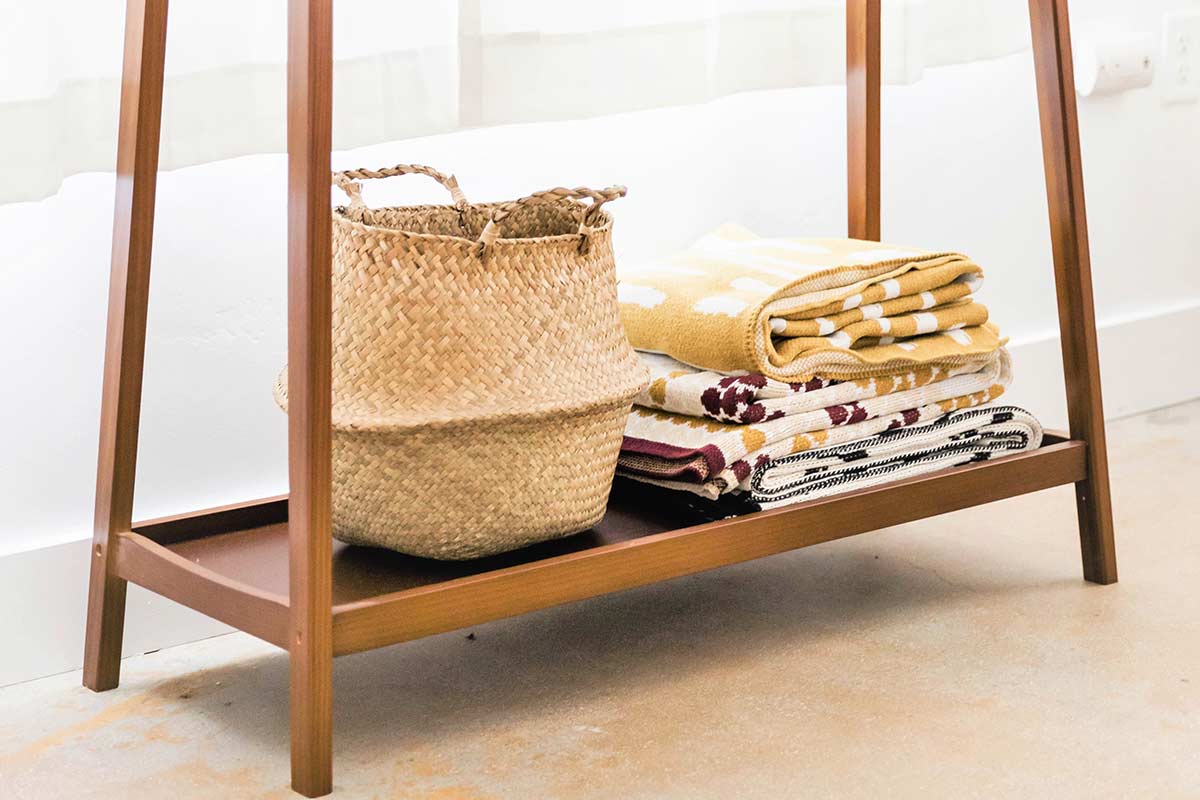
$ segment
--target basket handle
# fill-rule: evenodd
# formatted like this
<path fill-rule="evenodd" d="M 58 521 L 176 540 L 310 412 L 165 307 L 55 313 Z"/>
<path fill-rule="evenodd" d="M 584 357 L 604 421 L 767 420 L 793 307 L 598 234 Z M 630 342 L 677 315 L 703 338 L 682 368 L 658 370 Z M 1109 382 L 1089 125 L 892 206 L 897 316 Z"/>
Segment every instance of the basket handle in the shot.
<path fill-rule="evenodd" d="M 435 179 L 449 191 L 454 205 L 461 211 L 469 205 L 454 176 L 444 174 L 430 167 L 416 164 L 403 164 L 378 170 L 358 169 L 331 173 L 333 185 L 343 190 L 350 199 L 350 209 L 359 212 L 367 211 L 367 207 L 361 196 L 362 185 L 358 181 L 369 179 L 380 179 L 408 174 L 421 174 Z"/>
<path fill-rule="evenodd" d="M 584 187 L 570 189 L 561 187 L 540 191 L 514 201 L 503 204 L 496 208 L 479 236 L 478 243 L 481 255 L 499 236 L 498 224 L 520 207 L 557 203 L 567 199 L 591 199 L 591 203 L 582 215 L 579 230 L 581 252 L 586 252 L 589 246 L 590 237 L 594 231 L 593 223 L 602 205 L 626 195 L 627 187 L 618 185 L 599 190 L 594 190 Z"/>

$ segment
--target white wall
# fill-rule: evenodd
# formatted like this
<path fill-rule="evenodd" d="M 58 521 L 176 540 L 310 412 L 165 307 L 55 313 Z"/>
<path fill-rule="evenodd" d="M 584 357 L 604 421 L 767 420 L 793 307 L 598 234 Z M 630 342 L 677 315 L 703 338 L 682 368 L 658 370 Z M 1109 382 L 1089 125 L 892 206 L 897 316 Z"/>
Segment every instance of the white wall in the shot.
<path fill-rule="evenodd" d="M 284 359 L 284 160 L 278 156 L 255 156 L 162 174 L 160 178 L 136 511 L 139 518 L 285 492 L 285 418 L 272 401 L 269 387 Z M 376 146 L 337 156 L 336 166 L 373 166 L 411 160 L 455 171 L 472 200 L 511 197 L 551 185 L 629 183 L 630 197 L 613 204 L 619 259 L 669 252 L 722 221 L 739 220 L 765 234 L 840 235 L 844 230 L 844 99 L 840 86 L 739 96 L 702 106 L 551 125 L 498 128 Z M 1062 424 L 1057 355 L 1049 343 L 1056 320 L 1031 55 L 926 70 L 921 82 L 885 90 L 883 226 L 886 241 L 968 252 L 988 270 L 984 300 L 1018 347 L 1016 399 L 1026 401 L 1048 421 Z M 39 203 L 0 206 L 0 342 L 0 418 L 6 423 L 0 442 L 0 557 L 82 540 L 90 535 L 112 206 L 112 176 L 90 173 L 69 179 L 58 196 Z M 1200 104 L 1163 107 L 1154 89 L 1079 103 L 1097 299 L 1110 412 L 1127 412 L 1200 394 L 1200 385 L 1162 377 L 1148 394 L 1133 384 L 1148 369 L 1141 340 L 1152 335 L 1156 361 L 1164 370 L 1189 360 L 1188 336 L 1161 335 L 1200 321 L 1200 243 L 1195 187 L 1200 185 Z M 12 627 L 31 647 L 61 652 L 60 661 L 15 671 L 0 663 L 0 683 L 75 665 L 84 588 L 78 575 L 50 571 L 32 582 L 46 594 L 23 619 L 0 620 L 0 638 Z M 1158 32 L 1160 12 L 1176 3 L 1094 1 L 1072 4 L 1077 31 L 1109 14 L 1127 26 Z M 440 187 L 412 175 L 367 189 L 369 203 L 439 200 Z M 166 644 L 221 629 L 180 622 L 157 641 Z"/>

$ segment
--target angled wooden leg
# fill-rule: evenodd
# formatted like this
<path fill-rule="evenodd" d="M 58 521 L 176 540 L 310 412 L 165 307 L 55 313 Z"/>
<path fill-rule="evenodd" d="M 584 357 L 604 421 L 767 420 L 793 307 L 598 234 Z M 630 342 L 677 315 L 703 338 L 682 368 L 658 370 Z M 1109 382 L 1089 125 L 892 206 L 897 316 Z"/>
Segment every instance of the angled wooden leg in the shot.
<path fill-rule="evenodd" d="M 847 47 L 846 51 L 848 202 L 848 233 L 851 238 L 878 241 L 881 234 L 881 147 L 880 142 L 881 114 L 881 17 L 880 0 L 846 0 Z"/>
<path fill-rule="evenodd" d="M 288 257 L 289 466 L 291 747 L 293 789 L 311 798 L 332 791 L 332 605 L 331 462 L 331 229 L 330 186 L 332 50 L 331 0 L 290 0 L 288 50 Z"/>
<path fill-rule="evenodd" d="M 1085 580 L 1106 585 L 1117 581 L 1117 574 L 1087 230 L 1067 4 L 1067 0 L 1030 0 L 1030 9 L 1061 334 L 1071 437 L 1088 442 L 1088 478 L 1075 485 Z"/>
<path fill-rule="evenodd" d="M 91 564 L 83 679 L 85 686 L 98 691 L 114 688 L 118 684 L 127 582 L 115 575 L 114 551 L 120 535 L 130 529 L 135 475 L 160 130 L 167 6 L 166 0 L 128 0 L 119 130 L 114 225 L 93 545 Z"/>

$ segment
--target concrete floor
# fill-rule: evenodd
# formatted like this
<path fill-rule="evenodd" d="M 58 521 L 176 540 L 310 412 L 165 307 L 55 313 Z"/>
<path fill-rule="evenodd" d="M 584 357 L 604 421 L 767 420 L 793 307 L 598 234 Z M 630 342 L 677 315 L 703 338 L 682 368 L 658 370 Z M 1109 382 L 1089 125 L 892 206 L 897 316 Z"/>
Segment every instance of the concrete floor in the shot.
<path fill-rule="evenodd" d="M 336 796 L 348 798 L 778 798 L 981 797 L 1200 798 L 1200 402 L 1113 423 L 1109 430 L 1122 583 L 1103 588 L 1081 582 L 1071 492 L 1061 489 L 477 628 L 345 659 L 336 665 Z M 97 696 L 79 687 L 78 672 L 0 689 L 0 798 L 287 798 L 287 657 L 243 635 L 232 635 L 126 660 L 121 689 Z"/>

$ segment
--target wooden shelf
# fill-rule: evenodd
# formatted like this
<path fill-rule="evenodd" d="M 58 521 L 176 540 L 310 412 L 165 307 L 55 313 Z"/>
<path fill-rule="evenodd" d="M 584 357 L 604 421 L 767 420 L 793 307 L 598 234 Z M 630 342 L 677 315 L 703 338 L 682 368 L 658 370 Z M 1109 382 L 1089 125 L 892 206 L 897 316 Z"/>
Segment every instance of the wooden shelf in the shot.
<path fill-rule="evenodd" d="M 1071 440 L 1052 435 L 1035 451 L 772 511 L 737 514 L 624 483 L 615 487 L 606 519 L 591 532 L 496 558 L 455 565 L 373 551 L 331 545 L 331 240 L 329 198 L 333 71 L 332 0 L 290 0 L 288 15 L 288 230 L 289 496 L 141 523 L 132 523 L 159 146 L 167 0 L 128 0 L 117 160 L 117 188 L 84 673 L 84 684 L 98 692 L 117 687 L 129 580 L 289 650 L 292 786 L 311 798 L 332 791 L 332 657 L 713 568 L 1073 482 L 1085 580 L 1113 584 L 1117 575 L 1068 14 L 1068 0 L 1029 0 L 1029 10 Z M 847 220 L 850 235 L 878 241 L 880 230 L 881 0 L 846 0 Z"/>
<path fill-rule="evenodd" d="M 1076 481 L 1086 476 L 1086 444 L 1051 434 L 1038 450 L 776 510 L 737 514 L 737 507 L 693 500 L 686 495 L 618 479 L 605 519 L 593 530 L 505 555 L 465 562 L 438 562 L 375 549 L 335 545 L 333 557 L 333 630 L 335 654 L 351 653 L 789 550 Z M 118 540 L 118 575 L 282 647 L 288 646 L 288 533 L 286 497 L 140 523 Z"/>

